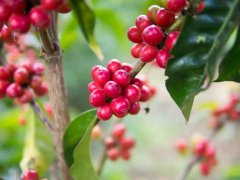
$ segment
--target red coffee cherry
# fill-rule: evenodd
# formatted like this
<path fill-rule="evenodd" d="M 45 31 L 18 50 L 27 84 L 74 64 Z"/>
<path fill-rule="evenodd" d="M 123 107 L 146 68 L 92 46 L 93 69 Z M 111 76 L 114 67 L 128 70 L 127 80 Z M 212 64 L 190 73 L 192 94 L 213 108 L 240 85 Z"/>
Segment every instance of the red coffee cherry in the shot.
<path fill-rule="evenodd" d="M 30 22 L 27 15 L 19 14 L 14 14 L 12 15 L 11 15 L 8 21 L 8 25 L 11 30 L 15 32 L 23 33 L 27 33 L 29 31 L 30 27 Z"/>
<path fill-rule="evenodd" d="M 177 148 L 175 149 L 179 152 L 177 153 L 184 154 L 187 152 L 187 143 L 185 139 L 180 139 L 176 142 L 175 146 Z"/>
<path fill-rule="evenodd" d="M 105 104 L 103 105 L 99 107 L 98 106 L 97 113 L 97 117 L 102 120 L 104 121 L 108 120 L 112 117 L 113 113 L 111 108 L 111 104 Z"/>
<path fill-rule="evenodd" d="M 103 67 L 104 68 L 98 68 L 95 73 L 94 80 L 95 82 L 99 84 L 99 85 L 103 87 L 106 83 L 107 82 L 110 80 L 111 76 L 110 72 L 107 70 L 109 69 L 107 69 Z"/>
<path fill-rule="evenodd" d="M 27 70 L 30 74 L 33 73 L 33 68 L 32 70 L 33 64 L 31 60 L 26 60 L 21 62 L 20 63 L 20 67 L 24 67 L 26 70 L 27 68 Z"/>
<path fill-rule="evenodd" d="M 23 67 L 19 67 L 14 73 L 14 79 L 15 83 L 20 84 L 20 85 L 25 83 L 28 82 L 29 76 L 29 74 L 27 70 Z"/>
<path fill-rule="evenodd" d="M 197 10 L 198 13 L 200 13 L 204 10 L 205 4 L 203 0 L 199 3 Z"/>
<path fill-rule="evenodd" d="M 216 150 L 211 146 L 208 146 L 205 151 L 204 157 L 207 159 L 210 159 L 215 158 L 216 154 Z"/>
<path fill-rule="evenodd" d="M 156 57 L 156 53 L 157 55 L 158 49 L 154 46 L 146 45 L 141 49 L 139 57 L 141 60 L 142 61 L 147 63 L 153 61 Z"/>
<path fill-rule="evenodd" d="M 118 98 L 120 95 L 122 90 L 120 85 L 113 81 L 109 81 L 105 84 L 104 88 L 104 92 L 108 97 L 113 98 Z"/>
<path fill-rule="evenodd" d="M 40 6 L 36 6 L 32 8 L 29 14 L 30 21 L 32 24 L 38 28 L 43 29 L 47 28 L 49 26 L 50 22 L 51 19 L 49 14 L 43 7 L 39 5 Z"/>
<path fill-rule="evenodd" d="M 105 91 L 101 89 L 98 89 L 94 90 L 94 91 L 90 93 L 89 100 L 90 104 L 95 107 L 98 107 L 104 105 L 106 102 L 106 96 L 104 92 Z"/>
<path fill-rule="evenodd" d="M 119 123 L 120 124 L 116 124 L 113 129 L 112 132 L 112 136 L 118 140 L 121 140 L 123 137 L 126 131 L 126 129 L 124 125 Z"/>
<path fill-rule="evenodd" d="M 199 169 L 202 175 L 204 176 L 208 176 L 210 172 L 211 167 L 210 167 L 208 163 L 204 162 L 200 164 Z"/>
<path fill-rule="evenodd" d="M 99 88 L 98 84 L 95 82 L 93 81 L 89 83 L 88 86 L 88 91 L 91 92 Z"/>
<path fill-rule="evenodd" d="M 112 100 L 111 105 L 112 110 L 115 116 L 121 118 L 125 116 L 127 114 L 130 107 L 130 103 L 128 99 L 122 96 L 121 96 L 117 98 Z"/>
<path fill-rule="evenodd" d="M 63 1 L 64 0 L 41 0 L 41 4 L 45 9 L 52 10 L 56 9 Z"/>
<path fill-rule="evenodd" d="M 34 170 L 27 170 L 23 175 L 22 179 L 25 180 L 39 180 L 39 178 L 38 173 Z"/>
<path fill-rule="evenodd" d="M 136 19 L 135 23 L 138 30 L 141 32 L 147 27 L 151 25 L 152 23 L 151 22 L 146 15 L 139 15 Z"/>
<path fill-rule="evenodd" d="M 63 0 L 63 3 L 62 3 L 57 7 L 58 8 L 54 10 L 58 12 L 61 13 L 65 13 L 63 14 L 70 12 L 72 9 L 70 5 L 68 0 Z"/>
<path fill-rule="evenodd" d="M 203 140 L 201 141 L 195 146 L 194 150 L 194 154 L 197 156 L 203 156 L 208 146 L 208 141 L 207 140 Z"/>
<path fill-rule="evenodd" d="M 96 75 L 96 71 L 97 72 L 99 68 L 105 68 L 103 66 L 97 65 L 95 66 L 93 66 L 91 70 L 91 75 L 92 79 L 94 79 Z"/>
<path fill-rule="evenodd" d="M 141 81 L 140 79 L 136 77 L 132 80 L 131 84 L 133 84 L 137 86 L 141 89 L 143 85 L 142 79 Z"/>
<path fill-rule="evenodd" d="M 130 83 L 131 79 L 129 73 L 123 70 L 119 70 L 117 71 L 113 74 L 113 78 L 112 79 L 121 86 L 126 86 Z"/>
<path fill-rule="evenodd" d="M 6 91 L 8 87 L 10 84 L 10 82 L 6 81 L 2 81 L 1 79 L 0 84 L 0 98 L 1 98 L 5 97 L 6 93 Z"/>
<path fill-rule="evenodd" d="M 26 1 L 24 0 L 3 0 L 6 4 L 11 10 L 13 14 L 13 12 L 17 13 L 21 13 L 25 10 L 26 6 Z"/>
<path fill-rule="evenodd" d="M 116 59 L 113 59 L 109 61 L 107 65 L 107 69 L 112 73 L 116 72 L 116 71 L 121 69 L 121 62 L 120 61 Z"/>
<path fill-rule="evenodd" d="M 179 35 L 179 32 L 178 31 L 174 31 L 174 32 L 169 33 L 166 39 L 165 44 L 165 48 L 170 51 L 172 50 L 172 49 L 175 45 Z"/>
<path fill-rule="evenodd" d="M 150 21 L 155 24 L 156 22 L 155 21 L 155 17 L 157 12 L 160 8 L 160 7 L 156 5 L 152 5 L 148 8 L 147 12 L 147 16 Z"/>
<path fill-rule="evenodd" d="M 131 157 L 131 155 L 129 151 L 128 150 L 124 150 L 122 151 L 121 152 L 121 156 L 123 160 L 129 160 Z"/>
<path fill-rule="evenodd" d="M 133 103 L 139 100 L 141 96 L 141 91 L 139 87 L 135 85 L 131 85 L 131 84 L 127 86 L 124 90 L 124 96 L 128 99 L 130 103 Z"/>
<path fill-rule="evenodd" d="M 128 39 L 132 42 L 137 43 L 141 43 L 142 41 L 142 35 L 139 29 L 135 26 L 131 27 L 130 27 L 128 31 L 128 35 L 127 33 L 128 37 Z"/>
<path fill-rule="evenodd" d="M 1 30 L 0 39 L 6 42 L 12 44 L 10 43 L 14 43 L 14 39 L 12 30 L 11 30 L 5 25 L 4 24 Z"/>
<path fill-rule="evenodd" d="M 7 68 L 6 68 L 2 66 L 0 66 L 0 80 L 9 80 L 10 78 L 10 73 Z"/>
<path fill-rule="evenodd" d="M 24 90 L 24 91 L 23 95 L 18 98 L 18 101 L 23 104 L 30 102 L 33 98 L 33 97 L 32 93 L 28 90 Z"/>
<path fill-rule="evenodd" d="M 34 91 L 37 96 L 41 96 L 45 95 L 48 91 L 48 85 L 47 84 L 43 82 L 38 88 L 34 89 Z"/>
<path fill-rule="evenodd" d="M 124 150 L 127 150 L 133 148 L 135 145 L 135 140 L 133 138 L 129 137 L 124 137 L 126 138 L 122 138 L 120 141 L 121 148 Z"/>
<path fill-rule="evenodd" d="M 142 49 L 145 45 L 142 43 L 136 43 L 138 44 L 134 44 L 131 49 L 131 55 L 135 58 L 139 58 L 140 53 Z"/>
<path fill-rule="evenodd" d="M 167 0 L 167 9 L 174 12 L 178 12 L 182 11 L 187 4 L 187 0 Z"/>
<path fill-rule="evenodd" d="M 167 50 L 163 48 L 164 49 L 159 50 L 157 53 L 156 57 L 156 61 L 159 67 L 164 68 L 166 67 L 167 63 L 168 60 L 170 55 L 169 54 L 168 50 Z"/>
<path fill-rule="evenodd" d="M 41 63 L 37 62 L 32 65 L 32 70 L 34 74 L 38 74 L 39 75 L 43 74 L 43 73 L 45 69 L 44 65 Z"/>
<path fill-rule="evenodd" d="M 34 89 L 38 89 L 41 85 L 43 81 L 42 79 L 43 78 L 37 75 L 35 75 L 31 77 L 30 83 L 30 87 Z"/>
<path fill-rule="evenodd" d="M 7 6 L 6 3 L 2 2 L 0 2 L 0 21 L 3 22 L 7 22 L 12 12 L 10 7 Z"/>
<path fill-rule="evenodd" d="M 115 139 L 114 141 L 113 137 L 107 137 L 104 139 L 104 145 L 105 143 L 106 148 L 109 148 L 107 149 L 114 147 L 115 145 Z"/>
<path fill-rule="evenodd" d="M 175 14 L 170 11 L 169 11 L 165 9 L 159 9 L 156 14 L 155 19 L 157 25 L 162 27 L 163 28 L 167 28 L 171 26 L 175 20 Z"/>
<path fill-rule="evenodd" d="M 11 83 L 13 84 L 9 85 L 6 91 L 6 95 L 11 98 L 13 98 L 20 97 L 23 93 L 23 89 L 18 84 L 14 83 Z"/>
<path fill-rule="evenodd" d="M 151 91 L 149 87 L 145 85 L 144 84 L 141 90 L 141 96 L 140 100 L 141 102 L 145 102 L 149 100 L 150 99 L 152 95 Z"/>
<path fill-rule="evenodd" d="M 9 72 L 11 74 L 13 74 L 17 68 L 14 64 L 6 64 L 5 67 Z"/>
<path fill-rule="evenodd" d="M 133 115 L 135 115 L 139 113 L 140 109 L 140 104 L 137 100 L 137 102 L 132 103 L 131 102 L 130 107 L 128 112 Z"/>
<path fill-rule="evenodd" d="M 108 150 L 107 151 L 107 156 L 110 160 L 114 161 L 118 159 L 120 154 L 119 150 L 116 148 L 112 148 Z"/>
<path fill-rule="evenodd" d="M 122 63 L 121 69 L 129 73 L 131 71 L 133 67 L 131 64 L 127 63 Z"/>
<path fill-rule="evenodd" d="M 161 28 L 155 25 L 151 25 L 147 27 L 143 30 L 142 35 L 143 41 L 149 45 L 155 46 L 156 45 L 160 43 L 161 43 L 161 42 L 164 38 L 164 34 L 161 29 Z"/>

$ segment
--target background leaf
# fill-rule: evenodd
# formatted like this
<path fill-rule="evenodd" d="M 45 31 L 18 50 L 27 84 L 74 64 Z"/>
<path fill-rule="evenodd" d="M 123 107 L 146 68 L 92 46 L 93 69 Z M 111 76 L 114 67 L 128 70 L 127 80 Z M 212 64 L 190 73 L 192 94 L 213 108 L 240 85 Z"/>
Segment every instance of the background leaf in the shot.
<path fill-rule="evenodd" d="M 64 156 L 67 163 L 69 167 L 71 167 L 74 161 L 73 156 L 74 150 L 77 146 L 82 140 L 85 135 L 87 130 L 91 124 L 91 123 L 95 121 L 96 117 L 96 110 L 94 109 L 82 113 L 75 119 L 70 123 L 66 130 L 64 135 L 63 142 Z"/>
<path fill-rule="evenodd" d="M 28 117 L 29 120 L 28 124 L 24 150 L 22 159 L 20 163 L 20 166 L 23 172 L 30 168 L 35 170 L 41 175 L 43 175 L 47 171 L 49 167 L 52 163 L 55 157 L 54 154 L 55 152 L 53 146 L 52 137 L 48 131 L 44 126 L 43 124 L 33 112 L 34 111 L 30 111 Z"/>
<path fill-rule="evenodd" d="M 71 3 L 74 11 L 76 15 L 78 21 L 83 34 L 85 38 L 89 44 L 89 46 L 101 61 L 104 58 L 101 50 L 94 36 L 95 17 L 95 14 L 84 0 L 70 0 Z"/>
<path fill-rule="evenodd" d="M 175 58 L 170 60 L 169 60 L 165 74 L 170 78 L 165 82 L 169 93 L 181 110 L 186 120 L 188 121 L 195 96 L 201 91 L 206 89 L 211 83 L 213 79 L 224 54 L 225 44 L 226 42 L 237 25 L 239 0 L 228 0 L 224 1 L 212 0 L 205 0 L 205 8 L 203 12 L 195 17 L 187 17 L 184 27 L 174 50 L 173 51 Z"/>

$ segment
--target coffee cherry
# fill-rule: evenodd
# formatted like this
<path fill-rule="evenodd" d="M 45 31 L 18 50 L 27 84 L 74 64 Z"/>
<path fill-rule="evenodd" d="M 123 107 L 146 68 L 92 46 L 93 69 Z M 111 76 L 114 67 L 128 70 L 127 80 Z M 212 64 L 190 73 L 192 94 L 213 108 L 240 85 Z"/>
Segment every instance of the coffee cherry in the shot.
<path fill-rule="evenodd" d="M 0 66 L 0 80 L 9 80 L 10 78 L 10 73 L 7 68 Z"/>
<path fill-rule="evenodd" d="M 33 97 L 32 93 L 28 90 L 24 90 L 23 95 L 18 98 L 18 101 L 23 104 L 30 102 L 33 98 Z"/>
<path fill-rule="evenodd" d="M 101 89 L 98 89 L 94 90 L 94 91 L 90 93 L 89 100 L 90 104 L 95 107 L 98 107 L 104 105 L 106 102 L 106 96 L 104 92 L 105 91 Z"/>
<path fill-rule="evenodd" d="M 95 82 L 93 81 L 89 83 L 88 86 L 88 91 L 90 92 L 94 91 L 94 90 L 99 88 L 98 84 Z"/>
<path fill-rule="evenodd" d="M 126 138 L 122 138 L 120 141 L 121 148 L 124 150 L 127 150 L 133 148 L 135 145 L 135 140 L 133 138 L 129 137 L 124 137 Z"/>
<path fill-rule="evenodd" d="M 39 180 L 39 178 L 38 173 L 34 170 L 27 170 L 23 175 L 22 179 L 25 180 Z"/>
<path fill-rule="evenodd" d="M 146 45 L 141 49 L 139 57 L 141 60 L 142 61 L 146 63 L 150 62 L 154 60 L 158 51 L 158 49 L 154 46 Z"/>
<path fill-rule="evenodd" d="M 141 81 L 140 79 L 136 77 L 132 80 L 131 84 L 133 84 L 137 86 L 141 89 L 143 85 L 142 79 Z"/>
<path fill-rule="evenodd" d="M 216 153 L 215 149 L 211 146 L 207 146 L 206 150 L 205 151 L 204 157 L 207 159 L 210 159 L 215 158 Z"/>
<path fill-rule="evenodd" d="M 13 14 L 13 12 L 17 13 L 21 13 L 25 10 L 26 6 L 26 1 L 24 0 L 3 0 L 6 4 L 11 10 Z"/>
<path fill-rule="evenodd" d="M 97 69 L 104 68 L 103 66 L 97 65 L 95 66 L 93 66 L 91 70 L 91 75 L 92 79 L 94 79 L 96 75 L 96 72 L 99 70 Z"/>
<path fill-rule="evenodd" d="M 102 130 L 100 126 L 100 125 L 97 124 L 97 126 L 96 124 L 92 130 L 91 135 L 91 139 L 96 140 L 98 140 L 102 138 L 103 134 Z"/>
<path fill-rule="evenodd" d="M 98 106 L 97 113 L 97 117 L 102 120 L 104 121 L 108 120 L 112 117 L 113 113 L 111 107 L 111 105 L 109 104 L 105 104 L 103 105 L 99 107 Z"/>
<path fill-rule="evenodd" d="M 167 0 L 167 9 L 173 12 L 177 12 L 175 13 L 182 11 L 186 5 L 187 4 L 187 0 Z"/>
<path fill-rule="evenodd" d="M 108 82 L 110 80 L 111 76 L 110 71 L 109 73 L 108 69 L 104 68 L 98 68 L 96 72 L 94 77 L 94 81 L 98 84 L 103 87 L 107 81 Z"/>
<path fill-rule="evenodd" d="M 158 0 L 158 4 L 162 7 L 165 8 L 167 5 L 167 0 Z"/>
<path fill-rule="evenodd" d="M 48 85 L 47 84 L 43 82 L 38 88 L 34 89 L 34 91 L 37 96 L 41 96 L 45 95 L 48 91 Z"/>
<path fill-rule="evenodd" d="M 134 26 L 130 28 L 129 28 L 128 32 L 127 36 L 128 34 L 128 39 L 132 42 L 137 43 L 141 43 L 142 41 L 142 35 L 139 29 L 135 26 Z"/>
<path fill-rule="evenodd" d="M 50 20 L 50 16 L 49 14 L 43 7 L 39 5 L 40 6 L 36 6 L 32 8 L 29 14 L 30 21 L 33 25 L 37 27 L 37 28 L 44 29 L 49 26 L 50 22 L 51 18 Z"/>
<path fill-rule="evenodd" d="M 115 82 L 113 81 L 109 81 L 105 84 L 104 88 L 104 92 L 108 97 L 113 98 L 118 98 L 120 96 L 122 89 L 121 91 L 121 86 Z"/>
<path fill-rule="evenodd" d="M 11 74 L 13 74 L 17 68 L 14 64 L 6 64 L 5 67 L 9 72 Z"/>
<path fill-rule="evenodd" d="M 141 96 L 140 100 L 141 102 L 145 102 L 149 100 L 150 99 L 152 94 L 151 95 L 151 91 L 149 87 L 145 85 L 144 84 L 141 90 Z"/>
<path fill-rule="evenodd" d="M 197 10 L 198 13 L 200 13 L 204 10 L 205 4 L 204 5 L 204 0 L 202 0 L 199 4 Z"/>
<path fill-rule="evenodd" d="M 141 32 L 147 27 L 151 25 L 152 23 L 151 22 L 146 15 L 139 15 L 136 19 L 135 23 L 138 30 Z"/>
<path fill-rule="evenodd" d="M 115 146 L 115 140 L 111 137 L 107 137 L 104 139 L 104 143 L 107 149 L 108 148 L 109 149 Z"/>
<path fill-rule="evenodd" d="M 27 68 L 27 70 L 30 74 L 33 73 L 33 69 L 31 68 L 33 68 L 33 64 L 31 60 L 27 60 L 20 62 L 20 67 L 24 67 L 26 70 Z"/>
<path fill-rule="evenodd" d="M 0 3 L 0 21 L 3 22 L 7 22 L 12 12 L 11 13 L 11 8 L 10 8 L 5 4 L 7 3 L 1 2 Z"/>
<path fill-rule="evenodd" d="M 15 14 L 11 15 L 8 21 L 8 25 L 11 30 L 15 32 L 23 33 L 27 33 L 29 31 L 30 27 L 30 20 L 29 22 L 28 16 L 21 14 Z"/>
<path fill-rule="evenodd" d="M 107 69 L 112 73 L 116 72 L 116 71 L 121 69 L 121 62 L 120 61 L 116 59 L 113 59 L 109 61 L 107 65 Z"/>
<path fill-rule="evenodd" d="M 175 20 L 175 14 L 165 9 L 159 9 L 156 14 L 155 19 L 157 25 L 162 27 L 163 28 L 167 28 L 171 26 Z"/>
<path fill-rule="evenodd" d="M 32 67 L 32 72 L 35 74 L 41 75 L 44 71 L 45 69 L 44 65 L 41 63 L 37 62 L 33 64 Z"/>
<path fill-rule="evenodd" d="M 128 99 L 130 103 L 133 103 L 139 100 L 141 96 L 141 91 L 139 87 L 135 85 L 131 85 L 131 84 L 127 86 L 124 90 L 124 96 Z"/>
<path fill-rule="evenodd" d="M 185 139 L 180 139 L 176 142 L 175 146 L 177 148 L 175 149 L 179 152 L 177 153 L 184 154 L 187 152 L 187 143 Z"/>
<path fill-rule="evenodd" d="M 131 102 L 130 107 L 128 112 L 133 115 L 135 115 L 139 113 L 140 109 L 140 104 L 137 100 L 137 102 L 132 103 Z"/>
<path fill-rule="evenodd" d="M 169 59 L 169 54 L 168 50 L 167 50 L 163 48 L 164 49 L 159 50 L 157 53 L 156 57 L 156 61 L 159 67 L 164 68 L 166 67 L 168 59 Z"/>
<path fill-rule="evenodd" d="M 62 3 L 57 7 L 58 8 L 54 10 L 58 12 L 61 13 L 65 13 L 63 14 L 70 12 L 72 10 L 68 0 L 63 0 L 63 3 Z"/>
<path fill-rule="evenodd" d="M 48 114 L 51 118 L 52 117 L 54 116 L 52 106 L 50 102 L 45 102 L 44 105 L 44 109 Z"/>
<path fill-rule="evenodd" d="M 112 79 L 121 86 L 126 86 L 130 83 L 131 79 L 129 73 L 123 70 L 119 70 L 117 71 L 113 74 L 113 78 Z"/>
<path fill-rule="evenodd" d="M 134 44 L 131 49 L 131 55 L 135 58 L 139 58 L 139 57 L 141 50 L 145 45 L 142 43 L 137 43 L 139 44 Z"/>
<path fill-rule="evenodd" d="M 2 81 L 1 79 L 0 84 L 0 98 L 1 98 L 5 97 L 6 93 L 6 91 L 8 87 L 10 84 L 10 82 L 6 81 Z"/>
<path fill-rule="evenodd" d="M 209 175 L 210 171 L 210 167 L 208 163 L 203 162 L 203 163 L 200 164 L 199 169 L 202 175 L 207 176 Z"/>
<path fill-rule="evenodd" d="M 21 126 L 25 126 L 27 122 L 25 117 L 21 115 L 20 117 L 19 115 L 18 121 Z"/>
<path fill-rule="evenodd" d="M 131 71 L 133 67 L 131 64 L 127 63 L 122 63 L 121 69 L 129 73 Z"/>
<path fill-rule="evenodd" d="M 56 9 L 63 1 L 64 0 L 41 0 L 41 4 L 45 9 L 52 10 Z"/>
<path fill-rule="evenodd" d="M 27 82 L 29 78 L 29 74 L 27 70 L 23 67 L 19 67 L 14 73 L 14 79 L 15 83 L 20 84 L 20 85 L 25 83 Z"/>
<path fill-rule="evenodd" d="M 118 149 L 116 148 L 112 148 L 108 150 L 107 151 L 107 156 L 110 160 L 114 161 L 118 159 L 120 154 Z"/>
<path fill-rule="evenodd" d="M 127 114 L 130 107 L 130 103 L 128 99 L 122 96 L 119 96 L 121 97 L 112 100 L 111 105 L 112 110 L 115 116 L 121 118 L 125 116 Z"/>
<path fill-rule="evenodd" d="M 146 27 L 143 31 L 142 35 L 143 41 L 149 45 L 155 46 L 156 45 L 160 43 L 161 43 L 161 42 L 164 38 L 164 34 L 161 29 L 162 28 L 157 27 L 159 26 L 153 25 L 149 25 L 151 26 Z"/>
<path fill-rule="evenodd" d="M 208 141 L 207 140 L 203 140 L 201 141 L 197 144 L 196 145 L 194 149 L 194 154 L 197 156 L 203 156 L 205 152 L 208 145 Z"/>
<path fill-rule="evenodd" d="M 147 12 L 147 16 L 150 21 L 155 24 L 155 17 L 157 12 L 160 8 L 160 7 L 156 5 L 152 5 L 148 8 Z"/>
<path fill-rule="evenodd" d="M 6 42 L 11 44 L 14 43 L 14 39 L 12 30 L 11 30 L 5 25 L 3 25 L 3 27 L 1 29 L 0 39 Z"/>
<path fill-rule="evenodd" d="M 167 37 L 165 43 L 165 48 L 170 51 L 172 50 L 172 49 L 175 45 L 179 35 L 179 32 L 177 31 L 173 31 L 175 32 L 171 32 Z"/>
<path fill-rule="evenodd" d="M 33 75 L 31 78 L 30 83 L 30 87 L 34 89 L 34 90 L 39 88 L 41 86 L 42 82 L 43 82 L 42 77 L 41 77 L 37 75 Z"/>
<path fill-rule="evenodd" d="M 122 151 L 121 152 L 121 156 L 123 160 L 129 160 L 131 157 L 131 155 L 129 151 L 128 150 L 124 150 Z"/>
<path fill-rule="evenodd" d="M 23 89 L 18 84 L 14 83 L 10 84 L 12 85 L 9 85 L 6 91 L 6 95 L 11 98 L 20 97 L 23 93 Z"/>
<path fill-rule="evenodd" d="M 112 132 L 112 136 L 118 140 L 121 140 L 123 137 L 126 131 L 126 129 L 124 125 L 119 123 L 120 124 L 116 124 L 113 129 Z"/>

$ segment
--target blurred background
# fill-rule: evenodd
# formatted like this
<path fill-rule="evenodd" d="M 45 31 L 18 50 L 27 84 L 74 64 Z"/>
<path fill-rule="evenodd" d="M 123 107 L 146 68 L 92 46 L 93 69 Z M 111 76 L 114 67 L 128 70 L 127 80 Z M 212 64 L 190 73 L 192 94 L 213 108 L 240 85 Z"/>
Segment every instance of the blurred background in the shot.
<path fill-rule="evenodd" d="M 196 98 L 190 120 L 187 125 L 180 111 L 168 93 L 165 87 L 165 80 L 164 71 L 153 65 L 147 65 L 141 73 L 146 75 L 149 82 L 157 88 L 157 93 L 149 103 L 143 104 L 140 114 L 136 116 L 127 116 L 123 122 L 127 127 L 128 134 L 136 139 L 137 144 L 133 151 L 131 160 L 127 162 L 120 160 L 116 162 L 107 162 L 104 168 L 102 180 L 169 180 L 176 179 L 190 159 L 190 156 L 180 156 L 175 149 L 175 142 L 180 138 L 185 138 L 190 141 L 193 134 L 199 133 L 206 136 L 210 130 L 208 123 L 211 114 L 210 112 L 211 106 L 218 104 L 221 105 L 228 102 L 229 96 L 231 92 L 239 92 L 240 88 L 237 84 L 228 82 L 213 84 L 210 89 L 200 95 Z M 129 27 L 133 25 L 137 16 L 145 13 L 148 6 L 157 2 L 153 0 L 126 1 L 128 0 L 108 0 L 106 1 L 94 0 L 88 2 L 95 12 L 97 20 L 95 30 L 95 36 L 105 56 L 104 61 L 99 61 L 95 55 L 89 48 L 80 31 L 75 18 L 70 14 L 60 17 L 62 23 L 59 24 L 60 36 L 61 44 L 64 51 L 64 69 L 66 85 L 68 90 L 69 102 L 73 118 L 77 114 L 91 108 L 88 102 L 88 96 L 87 85 L 91 80 L 90 75 L 91 67 L 97 64 L 105 65 L 111 58 L 116 58 L 123 62 L 134 64 L 138 62 L 130 56 L 130 50 L 132 43 L 128 41 L 126 34 Z M 0 102 L 0 177 L 10 178 L 19 169 L 18 164 L 21 159 L 24 139 L 26 132 L 26 127 L 19 124 L 19 117 L 22 113 L 22 109 L 12 106 L 10 102 L 5 100 Z M 209 177 L 203 177 L 198 170 L 198 165 L 195 166 L 189 177 L 194 180 L 203 179 L 215 180 L 228 179 L 240 179 L 240 130 L 239 125 L 233 125 L 229 124 L 217 135 L 213 142 L 217 150 L 218 163 Z M 94 162 L 98 160 L 101 153 L 102 149 L 98 142 L 93 142 L 92 146 Z M 106 135 L 114 122 L 108 121 L 101 124 Z M 146 114 L 144 108 L 150 107 L 150 112 Z"/>

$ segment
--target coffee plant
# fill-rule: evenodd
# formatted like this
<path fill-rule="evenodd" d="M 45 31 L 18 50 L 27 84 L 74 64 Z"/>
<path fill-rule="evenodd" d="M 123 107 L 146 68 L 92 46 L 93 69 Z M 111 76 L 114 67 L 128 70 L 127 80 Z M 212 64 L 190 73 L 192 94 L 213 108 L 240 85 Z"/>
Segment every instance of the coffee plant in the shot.
<path fill-rule="evenodd" d="M 137 122 L 138 126 L 135 131 L 139 131 L 138 136 L 131 132 L 133 128 L 128 124 L 129 118 L 138 120 L 140 116 L 148 119 L 152 112 L 154 100 L 162 101 L 158 98 L 162 90 L 159 86 L 160 81 L 165 78 L 166 89 L 186 120 L 182 122 L 188 125 L 195 97 L 205 91 L 218 82 L 229 81 L 239 83 L 240 79 L 239 69 L 240 45 L 240 0 L 153 0 L 134 2 L 122 0 L 118 2 L 111 1 L 45 0 L 0 0 L 0 97 L 1 101 L 0 136 L 2 140 L 0 152 L 0 179 L 44 180 L 57 179 L 67 180 L 128 179 L 124 176 L 106 176 L 105 171 L 111 174 L 111 167 L 106 166 L 107 163 L 119 164 L 123 160 L 126 164 L 138 154 L 138 144 L 144 143 L 144 150 L 150 150 L 154 152 L 154 160 L 161 156 L 167 158 L 171 156 L 167 151 L 155 151 L 146 142 L 161 139 L 160 133 L 144 141 L 144 134 L 148 129 L 148 125 Z M 181 180 L 187 179 L 196 164 L 199 168 L 199 172 L 196 176 L 201 178 L 210 176 L 221 161 L 219 157 L 219 149 L 214 142 L 214 138 L 229 125 L 239 129 L 240 111 L 239 87 L 229 93 L 229 102 L 223 106 L 219 106 L 215 103 L 208 105 L 209 123 L 209 133 L 204 135 L 194 134 L 189 142 L 184 137 L 176 141 L 175 148 L 178 153 L 189 158 L 189 162 L 181 165 L 182 171 L 169 173 L 169 178 L 175 178 Z M 226 178 L 240 179 L 239 167 L 235 168 Z M 141 160 L 140 167 L 147 167 L 148 161 L 140 154 Z M 153 118 L 167 118 L 157 110 Z M 157 77 L 154 72 L 163 72 L 165 76 Z M 155 107 L 163 109 L 168 108 L 155 103 Z M 159 179 L 151 175 L 148 179 Z M 103 39 L 103 43 L 98 43 L 99 39 Z M 167 162 L 156 162 L 163 165 Z M 148 122 L 154 128 L 154 123 Z M 175 164 L 171 157 L 171 164 Z M 81 36 L 77 33 L 79 28 Z M 89 49 L 83 44 L 87 43 Z M 133 63 L 128 60 L 119 59 L 131 59 Z M 94 61 L 95 56 L 99 61 Z M 154 77 L 149 76 L 153 72 Z M 219 178 L 221 174 L 213 178 Z"/>

